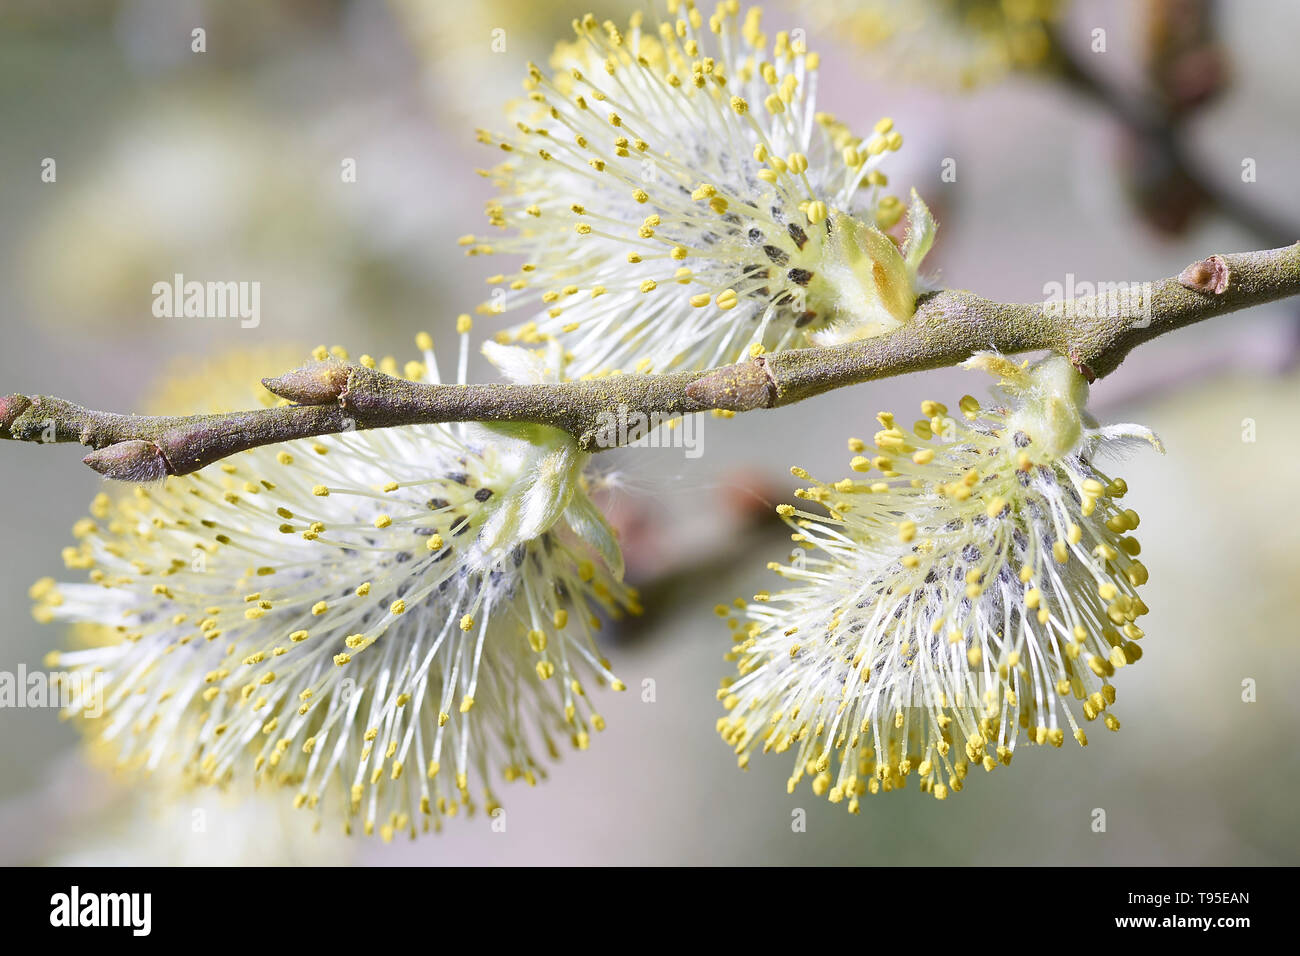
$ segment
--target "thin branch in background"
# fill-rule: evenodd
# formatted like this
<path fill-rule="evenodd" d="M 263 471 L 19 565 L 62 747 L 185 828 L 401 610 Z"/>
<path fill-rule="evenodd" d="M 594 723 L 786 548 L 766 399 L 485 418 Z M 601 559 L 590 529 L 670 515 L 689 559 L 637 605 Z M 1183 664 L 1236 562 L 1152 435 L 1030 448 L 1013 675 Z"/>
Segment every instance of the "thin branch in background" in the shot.
<path fill-rule="evenodd" d="M 1063 39 L 1057 29 L 1050 33 L 1060 76 L 1068 86 L 1097 103 L 1126 129 L 1135 147 L 1141 154 L 1139 166 L 1146 170 L 1155 170 L 1165 183 L 1182 182 L 1202 201 L 1265 244 L 1274 246 L 1293 241 L 1300 228 L 1267 210 L 1249 204 L 1230 194 L 1199 166 L 1186 144 L 1183 129 L 1189 110 L 1174 108 L 1154 97 L 1132 97 L 1101 80 Z M 1172 225 L 1162 213 L 1146 208 L 1154 216 L 1153 223 L 1168 231 Z"/>

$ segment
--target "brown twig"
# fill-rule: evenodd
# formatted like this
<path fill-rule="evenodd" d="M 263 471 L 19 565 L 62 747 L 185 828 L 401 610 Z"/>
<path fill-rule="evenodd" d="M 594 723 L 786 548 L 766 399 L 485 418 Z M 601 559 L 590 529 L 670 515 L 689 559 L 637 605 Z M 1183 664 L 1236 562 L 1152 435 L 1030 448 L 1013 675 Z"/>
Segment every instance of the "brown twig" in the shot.
<path fill-rule="evenodd" d="M 712 370 L 654 375 L 619 375 L 597 380 L 544 384 L 435 385 L 398 379 L 359 365 L 316 365 L 263 381 L 272 392 L 297 404 L 244 412 L 186 417 L 142 417 L 90 410 L 55 397 L 12 395 L 0 399 L 0 437 L 32 442 L 77 442 L 95 449 L 84 462 L 112 479 L 141 481 L 191 473 L 227 456 L 259 446 L 332 433 L 449 421 L 532 422 L 570 432 L 585 450 L 597 451 L 640 436 L 608 426 L 635 414 L 662 419 L 712 409 L 739 411 L 784 406 L 836 388 L 885 377 L 957 364 L 979 350 L 994 349 L 1010 354 L 1047 349 L 1067 356 L 1090 380 L 1111 373 L 1135 346 L 1168 332 L 1215 316 L 1300 294 L 1300 242 L 1277 249 L 1209 257 L 1170 277 L 1115 297 L 1111 292 L 1054 303 L 1003 304 L 964 291 L 946 290 L 921 297 L 912 320 L 889 334 L 832 347 L 788 350 Z"/>

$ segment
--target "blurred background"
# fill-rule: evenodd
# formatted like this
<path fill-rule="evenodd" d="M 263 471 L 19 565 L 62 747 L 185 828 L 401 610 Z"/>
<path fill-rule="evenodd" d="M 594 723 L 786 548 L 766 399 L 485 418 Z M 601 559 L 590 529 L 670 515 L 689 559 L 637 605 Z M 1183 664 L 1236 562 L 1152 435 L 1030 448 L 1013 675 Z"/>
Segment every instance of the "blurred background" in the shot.
<path fill-rule="evenodd" d="M 609 503 L 650 613 L 636 627 L 607 632 L 607 654 L 632 691 L 601 701 L 610 727 L 585 754 L 567 754 L 543 787 L 502 790 L 509 826 L 498 834 L 483 817 L 451 820 L 441 836 L 391 843 L 313 833 L 280 793 L 161 793 L 106 774 L 51 709 L 0 709 L 0 863 L 713 864 L 1298 864 L 1300 820 L 1287 802 L 1300 777 L 1294 738 L 1300 703 L 1287 688 L 1300 670 L 1295 598 L 1300 566 L 1294 490 L 1300 486 L 1300 301 L 1235 314 L 1145 346 L 1092 392 L 1099 417 L 1151 425 L 1169 449 L 1108 467 L 1128 480 L 1150 574 L 1144 660 L 1117 677 L 1119 734 L 1093 733 L 1087 750 L 1024 748 L 1009 771 L 978 777 L 942 805 L 911 789 L 865 800 L 857 818 L 802 789 L 786 795 L 787 758 L 757 756 L 745 773 L 713 730 L 728 638 L 711 607 L 775 583 L 764 563 L 787 556 L 788 538 L 770 510 L 791 494 L 790 464 L 833 480 L 847 469 L 846 437 L 873 430 L 872 415 L 985 391 L 981 375 L 951 370 L 857 386 L 778 411 L 700 423 L 701 457 L 670 448 L 623 450 L 600 458 L 616 489 Z M 270 357 L 323 344 L 409 359 L 419 329 L 450 345 L 456 315 L 479 303 L 492 263 L 463 257 L 455 237 L 479 229 L 491 186 L 474 171 L 495 162 L 473 128 L 504 126 L 500 105 L 586 9 L 622 20 L 634 3 L 581 0 L 319 0 L 0 0 L 0 392 L 49 393 L 108 410 L 142 410 L 162 377 L 233 349 Z M 1286 0 L 1075 2 L 1048 0 L 767 3 L 766 30 L 802 28 L 823 59 L 819 104 L 860 131 L 891 114 L 907 139 L 889 173 L 899 194 L 916 185 L 941 223 L 930 264 L 944 284 L 1015 302 L 1042 299 L 1045 283 L 1139 281 L 1173 274 L 1210 253 L 1272 247 L 1300 239 L 1299 4 Z M 0 671 L 33 668 L 67 636 L 31 620 L 27 588 L 42 575 L 71 580 L 59 554 L 101 483 L 71 446 L 43 450 L 0 443 Z M 261 324 L 154 318 L 151 285 L 174 274 L 261 282 Z M 807 810 L 807 832 L 791 832 L 796 808 Z M 1106 810 L 1106 833 L 1092 832 L 1095 808 Z M 205 51 L 193 52 L 193 29 L 204 29 Z"/>

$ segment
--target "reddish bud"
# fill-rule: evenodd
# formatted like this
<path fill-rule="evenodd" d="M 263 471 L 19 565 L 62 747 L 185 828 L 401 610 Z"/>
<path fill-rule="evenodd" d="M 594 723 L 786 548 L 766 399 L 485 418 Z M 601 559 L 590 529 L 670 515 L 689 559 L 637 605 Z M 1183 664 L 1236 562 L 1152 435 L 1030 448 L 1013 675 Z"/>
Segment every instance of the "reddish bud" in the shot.
<path fill-rule="evenodd" d="M 31 405 L 31 401 L 27 396 L 19 394 L 14 394 L 0 397 L 0 434 L 8 435 L 10 429 L 14 423 Z"/>
<path fill-rule="evenodd" d="M 1183 286 L 1203 293 L 1217 295 L 1222 294 L 1227 288 L 1230 278 L 1230 270 L 1225 260 L 1221 256 L 1215 255 L 1204 260 L 1191 264 L 1179 274 L 1178 280 Z"/>
<path fill-rule="evenodd" d="M 263 379 L 262 384 L 275 395 L 295 403 L 305 405 L 325 405 L 338 401 L 346 389 L 351 373 L 351 368 L 344 365 L 322 364 L 300 368 L 277 377 Z"/>
<path fill-rule="evenodd" d="M 170 474 L 170 468 L 160 448 L 153 441 L 127 440 L 93 451 L 83 459 L 84 463 L 107 478 L 120 481 L 135 482 L 161 481 Z"/>

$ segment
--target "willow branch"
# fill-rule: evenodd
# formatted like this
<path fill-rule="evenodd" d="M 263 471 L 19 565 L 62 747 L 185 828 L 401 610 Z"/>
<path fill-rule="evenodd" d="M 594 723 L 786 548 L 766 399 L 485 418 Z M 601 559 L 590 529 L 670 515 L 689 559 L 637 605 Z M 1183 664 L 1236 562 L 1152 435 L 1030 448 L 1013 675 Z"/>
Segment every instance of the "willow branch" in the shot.
<path fill-rule="evenodd" d="M 1209 318 L 1300 294 L 1300 243 L 1272 250 L 1213 256 L 1188 266 L 1179 276 L 1095 295 L 1057 302 L 1000 304 L 965 291 L 945 290 L 919 298 L 914 318 L 892 333 L 839 346 L 782 351 L 712 370 L 651 375 L 620 375 L 598 380 L 547 384 L 436 385 L 403 380 L 357 365 L 312 365 L 263 382 L 269 390 L 295 404 L 244 412 L 183 417 L 146 417 L 94 411 L 55 397 L 12 395 L 0 399 L 0 438 L 34 442 L 78 442 L 95 450 L 83 461 L 111 479 L 145 481 L 191 473 L 235 453 L 260 446 L 328 434 L 398 426 L 459 421 L 526 422 L 556 427 L 570 433 L 585 450 L 596 451 L 641 437 L 637 428 L 621 428 L 611 441 L 610 421 L 650 423 L 709 409 L 743 411 L 784 406 L 833 389 L 891 376 L 958 364 L 977 351 L 993 349 L 1010 354 L 1047 349 L 1066 356 L 1091 380 L 1109 374 L 1140 343 Z"/>

